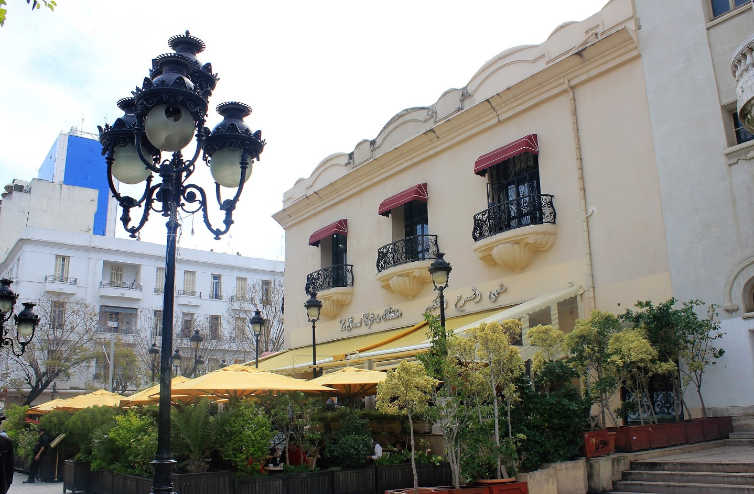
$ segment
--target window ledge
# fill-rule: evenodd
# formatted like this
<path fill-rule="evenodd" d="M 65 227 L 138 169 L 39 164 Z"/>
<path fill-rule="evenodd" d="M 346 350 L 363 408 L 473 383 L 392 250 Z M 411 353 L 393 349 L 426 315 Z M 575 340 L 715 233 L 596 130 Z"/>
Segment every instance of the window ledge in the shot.
<path fill-rule="evenodd" d="M 749 160 L 754 159 L 754 140 L 752 140 L 727 148 L 724 152 L 728 166 L 732 166 L 736 164 L 741 160 Z"/>
<path fill-rule="evenodd" d="M 715 26 L 752 8 L 752 2 L 748 2 L 714 18 L 705 26 L 709 29 Z"/>
<path fill-rule="evenodd" d="M 754 312 L 747 312 L 740 316 L 744 319 L 754 319 Z"/>

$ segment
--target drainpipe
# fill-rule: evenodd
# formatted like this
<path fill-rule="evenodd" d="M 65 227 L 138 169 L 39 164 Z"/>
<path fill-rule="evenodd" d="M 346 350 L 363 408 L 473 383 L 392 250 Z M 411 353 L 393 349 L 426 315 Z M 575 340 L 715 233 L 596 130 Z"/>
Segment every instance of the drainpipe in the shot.
<path fill-rule="evenodd" d="M 569 96 L 570 102 L 574 143 L 576 159 L 578 183 L 579 187 L 584 242 L 585 246 L 586 272 L 588 286 L 587 290 L 592 310 L 596 308 L 596 301 L 592 257 L 590 240 L 585 192 L 585 188 L 583 172 L 583 166 L 580 145 L 580 139 L 577 116 L 575 96 L 570 84 L 569 78 L 565 78 L 564 83 Z"/>

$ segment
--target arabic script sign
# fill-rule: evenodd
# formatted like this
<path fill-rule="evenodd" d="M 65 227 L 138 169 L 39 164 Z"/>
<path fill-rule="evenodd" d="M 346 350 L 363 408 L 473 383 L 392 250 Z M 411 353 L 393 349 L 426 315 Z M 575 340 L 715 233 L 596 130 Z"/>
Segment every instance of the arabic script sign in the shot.
<path fill-rule="evenodd" d="M 365 313 L 360 317 L 356 318 L 352 316 L 347 318 L 340 319 L 340 331 L 350 331 L 354 328 L 365 326 L 371 329 L 372 324 L 399 318 L 402 316 L 402 312 L 398 309 L 393 309 L 392 307 L 388 307 L 383 313 L 379 314 L 369 313 Z"/>

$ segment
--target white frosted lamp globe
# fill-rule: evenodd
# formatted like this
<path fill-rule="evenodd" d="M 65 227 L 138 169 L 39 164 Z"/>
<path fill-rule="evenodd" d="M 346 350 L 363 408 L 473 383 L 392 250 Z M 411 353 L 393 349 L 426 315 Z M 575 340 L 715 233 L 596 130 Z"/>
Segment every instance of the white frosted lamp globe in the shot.
<path fill-rule="evenodd" d="M 12 308 L 13 305 L 11 300 L 6 299 L 2 299 L 1 301 L 0 299 L 0 312 L 5 313 L 9 312 Z"/>
<path fill-rule="evenodd" d="M 438 270 L 431 274 L 432 279 L 436 285 L 440 286 L 441 285 L 445 285 L 448 281 L 448 271 Z"/>
<path fill-rule="evenodd" d="M 224 148 L 217 151 L 212 155 L 210 165 L 210 172 L 215 181 L 220 185 L 227 188 L 238 188 L 241 176 L 241 166 L 240 164 L 242 151 L 239 149 L 232 149 Z M 246 172 L 244 183 L 248 181 L 251 175 L 252 169 L 252 163 L 249 163 Z"/>
<path fill-rule="evenodd" d="M 117 146 L 114 151 L 112 169 L 112 175 L 120 182 L 128 184 L 137 184 L 143 182 L 152 173 L 146 167 L 138 155 L 135 145 L 129 144 L 123 147 Z"/>
<path fill-rule="evenodd" d="M 145 131 L 148 139 L 154 146 L 163 151 L 179 151 L 187 146 L 193 139 L 195 128 L 195 123 L 191 115 L 186 108 L 179 105 L 159 105 L 155 107 L 148 113 L 145 123 Z"/>
<path fill-rule="evenodd" d="M 25 338 L 29 338 L 32 334 L 34 329 L 34 325 L 32 321 L 19 321 L 17 325 L 17 331 L 19 336 Z"/>

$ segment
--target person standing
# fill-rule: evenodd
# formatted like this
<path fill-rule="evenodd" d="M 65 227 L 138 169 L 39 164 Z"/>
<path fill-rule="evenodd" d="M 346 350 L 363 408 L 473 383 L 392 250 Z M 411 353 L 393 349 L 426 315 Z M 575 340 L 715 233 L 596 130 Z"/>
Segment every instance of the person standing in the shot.
<path fill-rule="evenodd" d="M 0 434 L 0 491 L 2 494 L 6 494 L 13 480 L 14 469 L 14 465 L 13 442 L 4 434 Z M 0 426 L 6 418 L 4 415 L 0 415 Z"/>
<path fill-rule="evenodd" d="M 27 480 L 22 483 L 35 483 L 37 474 L 41 465 L 43 459 L 49 448 L 50 440 L 49 436 L 44 429 L 39 429 L 39 436 L 33 451 L 33 460 L 30 466 L 29 477 Z"/>

